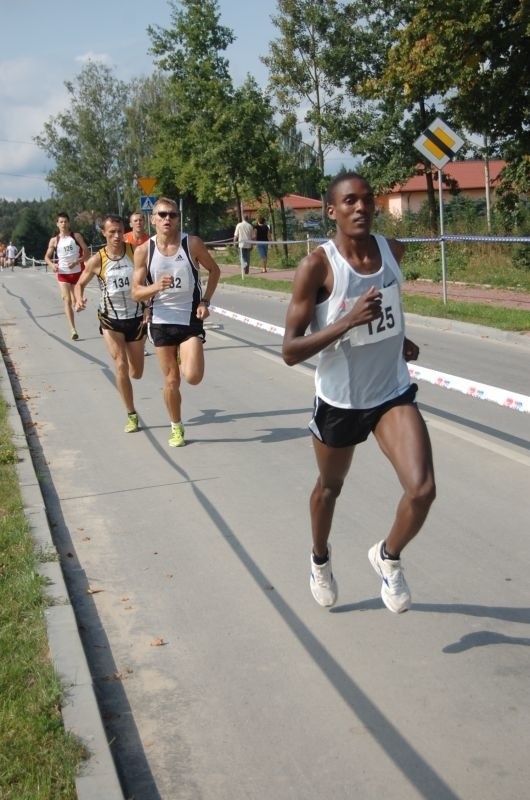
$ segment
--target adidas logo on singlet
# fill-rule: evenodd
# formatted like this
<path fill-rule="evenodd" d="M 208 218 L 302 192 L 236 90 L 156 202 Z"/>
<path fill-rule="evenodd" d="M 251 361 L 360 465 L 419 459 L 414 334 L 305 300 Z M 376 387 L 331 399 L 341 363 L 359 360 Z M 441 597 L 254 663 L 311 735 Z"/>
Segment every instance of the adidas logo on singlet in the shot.
<path fill-rule="evenodd" d="M 185 260 L 182 254 L 179 252 L 176 258 L 177 261 L 181 260 Z"/>

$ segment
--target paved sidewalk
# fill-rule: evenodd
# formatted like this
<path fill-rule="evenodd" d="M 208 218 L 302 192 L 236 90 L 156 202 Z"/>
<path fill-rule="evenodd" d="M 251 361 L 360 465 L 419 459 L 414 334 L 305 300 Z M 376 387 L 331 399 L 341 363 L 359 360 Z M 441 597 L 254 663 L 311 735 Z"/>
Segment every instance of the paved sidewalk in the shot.
<path fill-rule="evenodd" d="M 530 293 L 521 292 L 489 286 L 470 285 L 459 282 L 448 282 L 447 287 L 448 300 L 458 301 L 463 300 L 478 303 L 530 311 Z M 416 281 L 404 281 L 403 286 L 403 294 L 418 294 L 441 299 L 442 295 L 442 284 L 431 281 L 421 279 Z M 296 271 L 294 268 L 288 269 L 270 269 L 264 275 L 259 268 L 250 266 L 250 278 L 263 278 L 267 280 L 292 280 Z M 240 275 L 240 265 L 221 265 L 222 276 Z"/>

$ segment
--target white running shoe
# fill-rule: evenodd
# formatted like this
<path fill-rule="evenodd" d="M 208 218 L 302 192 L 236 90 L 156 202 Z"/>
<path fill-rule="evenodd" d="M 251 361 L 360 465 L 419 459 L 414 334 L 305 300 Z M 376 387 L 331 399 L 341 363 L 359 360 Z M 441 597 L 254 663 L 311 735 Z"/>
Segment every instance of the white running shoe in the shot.
<path fill-rule="evenodd" d="M 311 591 L 314 598 L 318 604 L 324 607 L 331 607 L 336 603 L 338 595 L 338 590 L 337 583 L 332 573 L 331 558 L 331 548 L 328 544 L 328 559 L 326 563 L 322 565 L 315 564 L 313 557 L 313 553 L 311 553 L 311 563 L 310 586 Z"/>
<path fill-rule="evenodd" d="M 403 573 L 403 568 L 400 560 L 384 559 L 381 556 L 382 540 L 371 548 L 368 553 L 368 557 L 371 564 L 382 580 L 381 595 L 383 601 L 386 607 L 391 611 L 395 613 L 400 613 L 405 612 L 410 608 L 411 600 L 411 594 Z"/>

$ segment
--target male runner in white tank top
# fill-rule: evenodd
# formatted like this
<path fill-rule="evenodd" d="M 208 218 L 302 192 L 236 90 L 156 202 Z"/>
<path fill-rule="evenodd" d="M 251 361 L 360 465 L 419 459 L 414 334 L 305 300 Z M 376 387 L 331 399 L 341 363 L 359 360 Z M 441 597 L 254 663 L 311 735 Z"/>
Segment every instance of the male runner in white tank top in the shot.
<path fill-rule="evenodd" d="M 71 231 L 69 215 L 63 211 L 58 214 L 56 222 L 58 234 L 50 239 L 45 256 L 45 261 L 56 274 L 60 287 L 64 308 L 65 315 L 70 326 L 72 340 L 78 340 L 79 337 L 75 327 L 74 318 L 75 301 L 74 294 L 74 288 L 84 268 L 84 263 L 90 256 L 90 252 L 82 235 Z"/>
<path fill-rule="evenodd" d="M 220 269 L 199 237 L 179 232 L 179 214 L 176 203 L 172 200 L 163 197 L 158 199 L 153 208 L 152 219 L 156 234 L 136 249 L 134 256 L 135 266 L 132 295 L 134 299 L 151 305 L 150 334 L 164 378 L 164 398 L 171 422 L 171 433 L 168 442 L 171 447 L 179 447 L 185 444 L 181 413 L 180 375 L 190 384 L 196 385 L 202 380 L 204 373 L 204 359 L 203 346 L 205 339 L 203 322 L 209 315 L 209 305 L 220 276 Z M 203 293 L 199 271 L 201 265 L 208 273 L 207 284 Z"/>
<path fill-rule="evenodd" d="M 321 606 L 334 606 L 338 595 L 328 544 L 335 504 L 351 464 L 355 446 L 373 433 L 379 446 L 390 461 L 404 490 L 389 534 L 370 549 L 367 557 L 382 580 L 381 596 L 388 609 L 396 613 L 409 610 L 411 599 L 399 555 L 421 528 L 436 494 L 431 447 L 426 425 L 415 403 L 416 385 L 410 383 L 406 361 L 417 359 L 419 348 L 405 337 L 400 290 L 402 275 L 398 264 L 405 250 L 402 243 L 369 233 L 375 209 L 373 191 L 365 179 L 354 172 L 336 176 L 327 190 L 327 212 L 338 228 L 334 239 L 317 248 L 300 262 L 294 279 L 292 296 L 286 317 L 283 356 L 288 365 L 294 365 L 319 354 L 316 376 L 315 410 L 310 426 L 319 474 L 310 501 L 313 547 L 311 555 L 310 587 L 314 598 Z"/>

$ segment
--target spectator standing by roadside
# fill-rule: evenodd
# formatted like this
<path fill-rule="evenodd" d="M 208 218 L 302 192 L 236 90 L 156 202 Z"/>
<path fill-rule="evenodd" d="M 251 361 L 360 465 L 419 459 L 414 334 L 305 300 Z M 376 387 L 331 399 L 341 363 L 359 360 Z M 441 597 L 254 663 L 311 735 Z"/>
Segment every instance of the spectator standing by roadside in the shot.
<path fill-rule="evenodd" d="M 18 253 L 16 246 L 10 240 L 5 251 L 6 266 L 11 268 L 13 272 L 15 263 Z"/>
<path fill-rule="evenodd" d="M 268 244 L 265 243 L 270 241 L 270 229 L 266 222 L 264 217 L 260 216 L 255 226 L 255 231 L 256 247 L 260 261 L 261 267 L 261 272 L 263 273 L 267 272 Z"/>
<path fill-rule="evenodd" d="M 243 220 L 237 224 L 234 233 L 234 244 L 238 244 L 240 253 L 241 275 L 249 274 L 251 251 L 253 246 L 252 242 L 254 238 L 254 228 L 250 221 L 249 217 L 245 216 Z"/>

